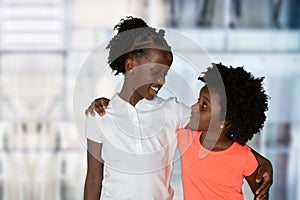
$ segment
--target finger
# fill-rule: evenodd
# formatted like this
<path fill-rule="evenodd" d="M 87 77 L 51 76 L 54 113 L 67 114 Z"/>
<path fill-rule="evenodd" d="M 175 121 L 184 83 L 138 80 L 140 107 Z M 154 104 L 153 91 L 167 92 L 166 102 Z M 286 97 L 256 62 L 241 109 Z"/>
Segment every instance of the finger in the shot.
<path fill-rule="evenodd" d="M 95 102 L 95 107 L 99 108 L 101 111 L 101 109 L 104 110 L 107 108 L 107 104 L 108 105 L 106 101 L 98 100 L 100 101 Z"/>
<path fill-rule="evenodd" d="M 260 168 L 259 167 L 258 172 L 256 177 L 256 181 L 257 183 L 261 182 L 261 181 L 263 177 L 263 170 Z"/>
<path fill-rule="evenodd" d="M 264 200 L 268 200 L 269 198 L 268 197 L 268 193 L 267 193 L 262 197 L 259 199 Z"/>
<path fill-rule="evenodd" d="M 101 116 L 105 115 L 105 110 L 101 107 L 95 107 L 95 111 Z"/>
<path fill-rule="evenodd" d="M 271 186 L 271 184 L 266 183 L 262 184 L 256 191 L 256 193 L 258 196 L 262 196 L 267 193 L 268 193 L 269 189 Z"/>
<path fill-rule="evenodd" d="M 104 113 L 105 113 L 105 108 L 107 107 L 101 104 L 96 104 L 95 109 L 96 112 L 100 115 Z"/>
<path fill-rule="evenodd" d="M 254 199 L 258 200 L 268 200 L 268 193 L 265 194 L 260 196 L 259 196 Z"/>
<path fill-rule="evenodd" d="M 97 112 L 103 112 L 106 110 L 102 108 L 104 107 L 102 105 L 98 105 L 94 107 L 94 110 Z"/>
<path fill-rule="evenodd" d="M 264 182 L 256 191 L 255 193 L 258 195 L 264 195 L 262 194 L 266 193 L 266 192 L 268 188 L 269 183 L 268 185 L 268 183 Z"/>
<path fill-rule="evenodd" d="M 98 116 L 102 116 L 105 115 L 105 111 L 102 111 L 98 109 L 94 110 L 100 115 Z"/>
<path fill-rule="evenodd" d="M 109 104 L 109 100 L 107 99 L 103 99 L 102 102 L 103 107 L 107 108 L 108 104 Z"/>
<path fill-rule="evenodd" d="M 266 173 L 263 174 L 263 178 L 265 182 L 272 182 L 272 175 L 270 175 L 270 174 L 266 172 Z"/>
<path fill-rule="evenodd" d="M 90 110 L 90 108 L 89 108 L 85 110 L 85 112 L 86 118 L 89 114 L 93 115 L 93 114 Z"/>
<path fill-rule="evenodd" d="M 95 103 L 95 110 L 98 111 L 102 112 L 104 109 L 102 104 L 100 103 Z"/>
<path fill-rule="evenodd" d="M 257 195 L 261 195 L 261 193 L 267 186 L 265 182 L 256 190 L 256 193 Z"/>
<path fill-rule="evenodd" d="M 92 104 L 91 104 L 88 109 L 88 113 L 90 113 L 93 117 L 95 114 L 94 109 L 94 105 Z"/>

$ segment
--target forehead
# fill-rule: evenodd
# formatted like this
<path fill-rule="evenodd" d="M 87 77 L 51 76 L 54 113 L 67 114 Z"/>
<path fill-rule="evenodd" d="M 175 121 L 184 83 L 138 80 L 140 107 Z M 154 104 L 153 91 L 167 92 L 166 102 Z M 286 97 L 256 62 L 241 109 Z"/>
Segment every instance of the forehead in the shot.
<path fill-rule="evenodd" d="M 207 85 L 206 85 L 202 87 L 200 91 L 199 96 L 205 96 L 209 99 L 213 98 L 211 99 L 215 100 L 220 100 L 220 96 L 218 92 L 214 88 L 210 87 L 209 89 Z"/>
<path fill-rule="evenodd" d="M 172 58 L 172 53 L 168 51 L 159 49 L 149 49 L 149 50 L 146 55 L 142 57 L 142 61 L 143 60 L 149 63 L 154 63 L 164 65 L 170 67 L 172 63 L 173 59 Z"/>
<path fill-rule="evenodd" d="M 209 93 L 208 88 L 206 85 L 202 87 L 199 92 L 199 96 L 206 94 L 208 94 Z"/>

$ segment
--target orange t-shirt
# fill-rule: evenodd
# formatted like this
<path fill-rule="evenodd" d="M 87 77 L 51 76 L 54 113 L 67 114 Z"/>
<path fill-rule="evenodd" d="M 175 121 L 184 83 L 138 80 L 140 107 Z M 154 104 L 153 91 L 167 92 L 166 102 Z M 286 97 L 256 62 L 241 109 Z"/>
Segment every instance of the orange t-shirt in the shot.
<path fill-rule="evenodd" d="M 255 157 L 248 146 L 243 146 L 235 142 L 227 150 L 216 152 L 205 150 L 199 142 L 201 132 L 195 132 L 188 129 L 181 129 L 177 131 L 178 135 L 178 146 L 182 156 L 182 178 L 184 194 L 184 200 L 242 200 L 243 198 L 242 187 L 244 176 L 249 176 L 256 170 L 258 163 Z"/>

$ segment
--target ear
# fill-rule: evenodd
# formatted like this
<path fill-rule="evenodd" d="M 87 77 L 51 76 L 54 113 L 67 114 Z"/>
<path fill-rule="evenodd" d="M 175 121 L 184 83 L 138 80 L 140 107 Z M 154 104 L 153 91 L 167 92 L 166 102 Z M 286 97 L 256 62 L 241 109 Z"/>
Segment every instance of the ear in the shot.
<path fill-rule="evenodd" d="M 137 64 L 137 62 L 135 58 L 133 57 L 129 57 L 131 58 L 127 58 L 125 62 L 125 68 L 126 72 L 131 71 L 129 70 L 133 70 L 133 69 Z"/>
<path fill-rule="evenodd" d="M 125 68 L 126 72 L 127 72 L 133 69 L 133 59 L 131 58 L 127 58 L 125 61 Z"/>
<path fill-rule="evenodd" d="M 227 135 L 228 135 L 229 131 L 231 130 L 232 124 L 231 125 L 230 121 L 222 121 L 221 125 L 222 124 L 220 127 L 222 127 L 222 132 Z"/>
<path fill-rule="evenodd" d="M 227 128 L 231 128 L 231 123 L 228 121 L 224 121 L 224 120 L 220 122 L 220 126 L 223 130 L 223 128 L 229 129 Z"/>
<path fill-rule="evenodd" d="M 232 125 L 230 122 L 231 121 L 226 121 L 224 122 L 224 126 L 227 130 L 231 129 Z"/>

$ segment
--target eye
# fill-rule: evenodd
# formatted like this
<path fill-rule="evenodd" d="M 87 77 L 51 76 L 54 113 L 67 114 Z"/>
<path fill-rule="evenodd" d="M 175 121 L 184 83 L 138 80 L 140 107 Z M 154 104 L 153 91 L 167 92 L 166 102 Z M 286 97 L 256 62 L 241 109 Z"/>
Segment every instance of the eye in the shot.
<path fill-rule="evenodd" d="M 160 70 L 153 70 L 151 71 L 153 75 L 159 75 L 160 74 Z"/>
<path fill-rule="evenodd" d="M 202 108 L 207 108 L 208 106 L 204 101 L 201 105 Z"/>

